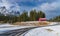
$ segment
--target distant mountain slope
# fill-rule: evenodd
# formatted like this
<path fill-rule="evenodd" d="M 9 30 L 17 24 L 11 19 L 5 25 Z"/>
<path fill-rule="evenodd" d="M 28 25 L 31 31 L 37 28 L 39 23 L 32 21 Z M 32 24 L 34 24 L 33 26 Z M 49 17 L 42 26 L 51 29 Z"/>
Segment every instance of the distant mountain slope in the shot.
<path fill-rule="evenodd" d="M 0 14 L 2 14 L 6 16 L 11 15 L 12 15 L 16 16 L 20 14 L 20 12 L 19 11 L 15 11 L 6 9 L 6 7 L 2 6 L 4 7 L 0 7 Z"/>

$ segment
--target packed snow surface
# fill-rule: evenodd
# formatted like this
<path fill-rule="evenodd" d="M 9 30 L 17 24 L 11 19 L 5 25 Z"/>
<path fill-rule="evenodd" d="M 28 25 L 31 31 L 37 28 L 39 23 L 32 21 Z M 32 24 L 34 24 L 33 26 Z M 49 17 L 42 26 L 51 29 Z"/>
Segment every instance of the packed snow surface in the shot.
<path fill-rule="evenodd" d="M 22 26 L 12 25 L 8 23 L 4 24 L 0 24 L 0 34 L 13 30 L 24 28 L 32 27 L 36 27 L 34 26 Z M 53 24 L 52 23 L 52 25 L 53 25 Z"/>
<path fill-rule="evenodd" d="M 15 25 L 11 25 L 8 23 L 4 24 L 0 24 L 0 28 L 5 27 L 9 27 L 10 25 L 10 27 Z"/>
<path fill-rule="evenodd" d="M 13 30 L 19 29 L 23 28 L 32 27 L 32 26 L 19 26 L 15 25 L 5 24 L 1 24 L 0 27 L 0 34 Z M 33 27 L 34 27 L 35 26 L 33 26 Z"/>
<path fill-rule="evenodd" d="M 30 30 L 22 35 L 23 36 L 23 35 L 26 36 L 60 36 L 60 25 L 55 25 L 57 26 L 51 26 L 45 27 L 41 27 Z"/>

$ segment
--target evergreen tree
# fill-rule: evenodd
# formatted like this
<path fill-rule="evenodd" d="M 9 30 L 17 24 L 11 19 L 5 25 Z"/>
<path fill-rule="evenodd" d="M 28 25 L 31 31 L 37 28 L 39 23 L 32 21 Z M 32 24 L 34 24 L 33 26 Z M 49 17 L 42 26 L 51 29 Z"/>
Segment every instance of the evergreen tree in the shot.
<path fill-rule="evenodd" d="M 24 11 L 23 12 L 19 17 L 19 20 L 22 21 L 28 21 L 28 12 Z"/>
<path fill-rule="evenodd" d="M 36 10 L 32 10 L 31 12 L 30 10 L 30 20 L 32 21 L 36 21 L 37 15 L 37 14 Z"/>
<path fill-rule="evenodd" d="M 38 18 L 45 18 L 45 13 L 41 11 L 39 11 L 38 14 Z"/>

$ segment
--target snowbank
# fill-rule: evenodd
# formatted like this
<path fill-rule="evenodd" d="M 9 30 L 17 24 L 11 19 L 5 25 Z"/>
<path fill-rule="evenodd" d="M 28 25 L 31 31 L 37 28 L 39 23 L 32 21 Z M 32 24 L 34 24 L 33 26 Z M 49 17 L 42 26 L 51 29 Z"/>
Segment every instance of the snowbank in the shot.
<path fill-rule="evenodd" d="M 24 35 L 25 36 L 60 36 L 60 25 L 58 25 L 54 26 L 44 27 L 33 29 L 23 34 L 22 36 Z"/>

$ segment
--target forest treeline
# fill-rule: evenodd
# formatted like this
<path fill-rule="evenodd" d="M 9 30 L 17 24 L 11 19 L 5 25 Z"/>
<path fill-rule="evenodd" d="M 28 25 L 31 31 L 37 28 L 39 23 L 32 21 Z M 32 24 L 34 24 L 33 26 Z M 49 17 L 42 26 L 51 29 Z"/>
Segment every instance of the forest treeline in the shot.
<path fill-rule="evenodd" d="M 0 15 L 0 22 L 7 23 L 8 22 L 9 23 L 20 22 L 25 21 L 23 22 L 28 21 L 36 21 L 40 18 L 45 18 L 45 13 L 42 11 L 31 10 L 29 13 L 26 11 L 22 11 L 24 12 L 18 15 L 20 16 L 14 16 L 10 15 L 4 16 L 6 15 Z"/>
<path fill-rule="evenodd" d="M 57 17 L 54 17 L 50 19 L 49 20 L 49 21 L 56 22 L 60 22 L 60 16 L 55 16 Z"/>

